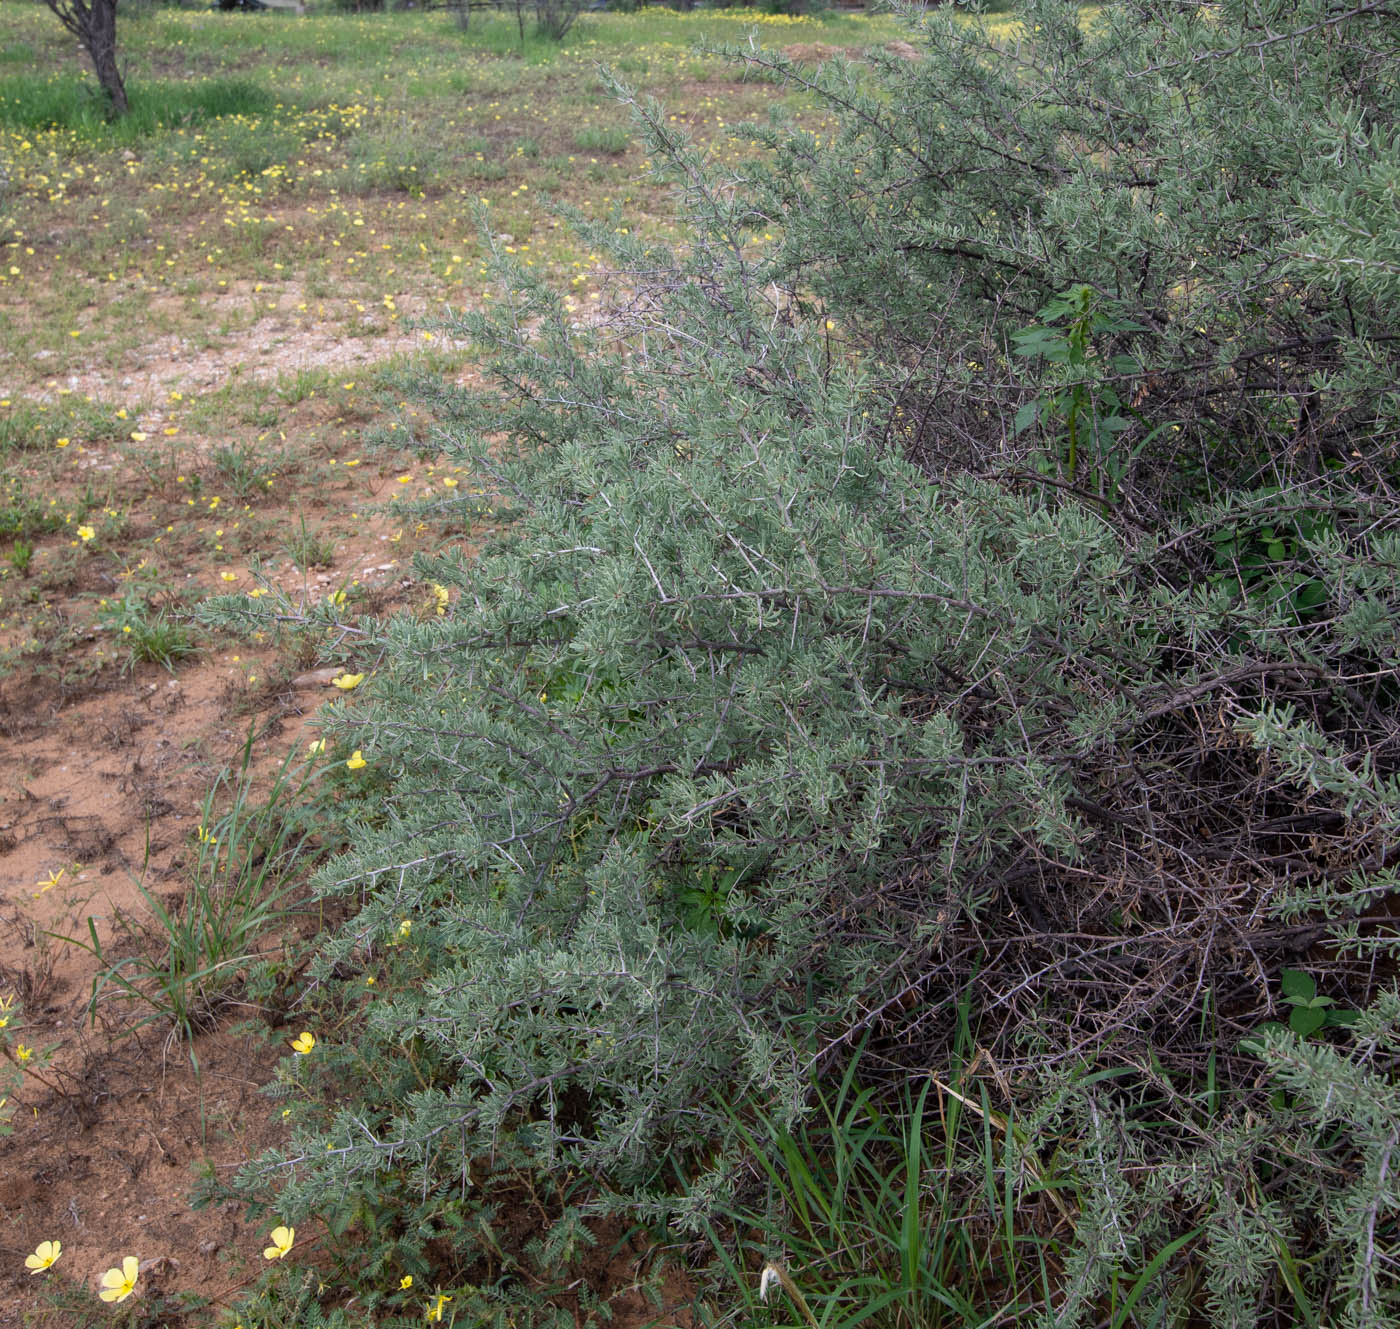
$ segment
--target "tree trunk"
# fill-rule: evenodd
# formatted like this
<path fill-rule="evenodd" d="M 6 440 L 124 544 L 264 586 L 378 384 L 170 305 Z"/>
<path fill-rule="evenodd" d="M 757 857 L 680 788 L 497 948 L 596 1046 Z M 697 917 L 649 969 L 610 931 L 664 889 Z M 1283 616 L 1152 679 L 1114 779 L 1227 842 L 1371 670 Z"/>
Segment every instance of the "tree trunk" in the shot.
<path fill-rule="evenodd" d="M 112 114 L 117 117 L 126 114 L 128 109 L 127 97 L 116 57 L 115 13 L 117 0 L 93 0 L 90 19 L 88 49 L 98 81 L 110 99 Z"/>

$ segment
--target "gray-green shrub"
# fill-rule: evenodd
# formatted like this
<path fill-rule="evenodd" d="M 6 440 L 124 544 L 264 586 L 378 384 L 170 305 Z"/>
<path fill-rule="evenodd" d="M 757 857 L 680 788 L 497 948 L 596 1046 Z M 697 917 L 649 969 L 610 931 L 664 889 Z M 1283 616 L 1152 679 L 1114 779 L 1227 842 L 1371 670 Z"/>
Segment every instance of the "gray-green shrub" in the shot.
<path fill-rule="evenodd" d="M 358 905 L 315 962 L 316 981 L 360 993 L 369 966 L 391 977 L 325 1066 L 348 1101 L 242 1175 L 246 1195 L 276 1185 L 285 1218 L 318 1210 L 376 1234 L 363 1275 L 450 1246 L 462 1279 L 490 1246 L 468 1220 L 494 1166 L 586 1178 L 540 1251 L 545 1265 L 578 1244 L 577 1209 L 692 1214 L 731 1183 L 732 1141 L 710 1094 L 763 1103 L 778 1124 L 801 1114 L 807 1081 L 866 1039 L 889 1066 L 929 1066 L 948 1054 L 953 998 L 972 1012 L 1000 1094 L 1013 1087 L 1030 1161 L 1052 1149 L 1073 1186 L 1075 1233 L 1061 1241 L 1047 1323 L 1149 1323 L 1205 1306 L 1217 1323 L 1393 1323 L 1394 1226 L 1391 996 L 1366 1025 L 1241 1044 L 1281 1003 L 1281 970 L 1309 966 L 1331 998 L 1358 1007 L 1377 996 L 1371 953 L 1392 954 L 1382 903 L 1395 889 L 1398 789 L 1395 266 L 1385 208 L 1395 177 L 1396 29 L 1375 5 L 1338 13 L 1302 4 L 1119 4 L 1083 22 L 1072 5 L 1032 3 L 1010 47 L 944 15 L 917 21 L 921 57 L 810 72 L 751 50 L 749 68 L 808 87 L 841 117 L 836 136 L 753 127 L 771 165 L 742 183 L 718 177 L 654 106 L 635 104 L 651 152 L 679 181 L 689 233 L 674 253 L 595 227 L 625 271 L 630 300 L 612 328 L 589 329 L 527 272 L 496 256 L 504 312 L 459 320 L 488 357 L 501 391 L 475 401 L 427 383 L 456 449 L 515 519 L 477 561 L 446 553 L 421 569 L 451 593 L 450 612 L 375 625 L 380 664 L 360 706 L 331 727 L 369 760 L 376 796 L 347 804 L 349 850 L 319 876 L 320 890 Z M 1037 1166 L 1007 1164 L 1001 1182 L 1029 1208 Z"/>

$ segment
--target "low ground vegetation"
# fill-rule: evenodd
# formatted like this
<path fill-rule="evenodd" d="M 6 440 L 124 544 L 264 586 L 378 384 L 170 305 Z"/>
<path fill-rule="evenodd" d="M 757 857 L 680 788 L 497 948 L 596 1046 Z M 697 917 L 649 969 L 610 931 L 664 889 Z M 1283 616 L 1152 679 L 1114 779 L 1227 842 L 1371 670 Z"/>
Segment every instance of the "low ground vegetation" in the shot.
<path fill-rule="evenodd" d="M 450 182 L 488 152 L 469 146 L 423 193 L 454 190 L 476 296 L 430 326 L 474 371 L 404 359 L 381 379 L 412 435 L 430 421 L 435 480 L 402 513 L 488 526 L 483 549 L 418 540 L 415 604 L 374 617 L 275 584 L 200 602 L 198 623 L 342 666 L 299 799 L 314 845 L 310 890 L 323 914 L 295 957 L 248 980 L 258 1004 L 295 1015 L 296 1034 L 270 1088 L 288 1135 L 234 1173 L 207 1176 L 201 1199 L 243 1205 L 272 1231 L 268 1274 L 237 1308 L 242 1324 L 572 1323 L 609 1314 L 628 1245 L 671 1249 L 643 1280 L 668 1315 L 666 1273 L 685 1266 L 692 1316 L 727 1324 L 1396 1324 L 1399 998 L 1393 984 L 1400 584 L 1393 226 L 1396 30 L 1378 8 L 1117 5 L 1091 14 L 1044 0 L 995 27 L 949 14 L 907 14 L 904 45 L 855 62 L 737 44 L 721 50 L 735 100 L 762 95 L 774 113 L 719 141 L 631 86 L 656 57 L 621 51 L 610 93 L 632 116 L 626 139 L 570 123 L 571 148 L 647 164 L 654 185 L 575 195 L 545 248 L 502 225 L 561 128 L 510 126 L 507 174 L 484 205 Z M 347 158 L 333 139 L 321 170 L 393 169 L 393 149 Z M 340 103 L 280 114 L 349 116 Z"/>

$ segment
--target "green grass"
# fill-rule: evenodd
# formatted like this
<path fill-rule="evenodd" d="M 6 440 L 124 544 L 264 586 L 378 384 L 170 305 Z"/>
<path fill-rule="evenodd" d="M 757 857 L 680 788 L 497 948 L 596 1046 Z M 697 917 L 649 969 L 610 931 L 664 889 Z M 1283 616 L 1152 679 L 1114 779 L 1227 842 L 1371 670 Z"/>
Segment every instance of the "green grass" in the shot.
<path fill-rule="evenodd" d="M 22 477 L 15 475 L 5 476 L 0 493 L 0 539 L 26 543 L 30 538 L 59 530 L 65 525 L 64 512 L 55 505 L 43 502 L 30 493 Z M 26 569 L 32 554 L 32 548 L 28 556 L 21 556 Z"/>
<path fill-rule="evenodd" d="M 71 75 L 13 74 L 0 77 L 0 127 L 36 131 L 57 129 L 71 131 L 93 143 L 130 144 L 164 129 L 200 124 L 228 116 L 268 116 L 276 107 L 272 91 L 243 78 L 193 83 L 132 79 L 129 89 L 130 113 L 118 121 L 108 120 L 105 100 L 92 80 Z"/>
<path fill-rule="evenodd" d="M 181 904 L 170 906 L 142 883 L 139 889 L 151 915 L 142 947 L 135 954 L 115 959 L 111 943 L 102 943 L 94 918 L 88 918 L 88 938 L 60 937 L 92 955 L 100 965 L 88 999 L 91 1012 L 107 994 L 121 996 L 145 1011 L 132 1028 L 153 1024 L 167 1025 L 172 1038 L 183 1040 L 195 1069 L 199 1068 L 191 1040 L 211 1026 L 218 1007 L 238 990 L 239 972 L 261 957 L 259 944 L 283 919 L 301 866 L 313 847 L 309 836 L 286 816 L 286 809 L 304 804 L 313 768 L 294 750 L 289 752 L 264 799 L 254 801 L 252 766 L 254 731 L 250 729 L 239 772 L 225 771 L 206 794 L 194 840 L 188 889 Z"/>
<path fill-rule="evenodd" d="M 332 388 L 334 377 L 332 371 L 320 369 L 302 369 L 279 376 L 275 390 L 277 398 L 288 406 L 295 406 L 320 394 L 324 397 Z"/>
<path fill-rule="evenodd" d="M 33 129 L 56 127 L 79 131 L 98 142 L 125 141 L 180 124 L 202 123 L 228 115 L 269 115 L 277 106 L 306 108 L 355 96 L 382 96 L 387 103 L 416 102 L 454 93 L 494 94 L 517 90 L 549 69 L 572 66 L 589 73 L 595 60 L 615 57 L 637 72 L 694 69 L 696 42 L 739 42 L 752 32 L 774 45 L 812 35 L 834 45 L 888 41 L 899 30 L 891 20 L 841 13 L 797 20 L 748 10 L 679 12 L 655 7 L 632 14 L 585 14 L 561 45 L 527 33 L 522 47 L 514 20 L 492 16 L 477 17 L 463 34 L 446 12 L 261 17 L 160 8 L 138 18 L 119 16 L 118 43 L 127 65 L 132 114 L 116 125 L 108 124 L 94 83 L 60 38 L 58 24 L 44 11 L 6 13 L 7 25 L 18 31 L 0 58 L 0 66 L 48 63 L 47 50 L 62 50 L 61 71 L 0 74 L 0 126 Z M 387 52 L 392 52 L 394 75 L 387 78 Z"/>
<path fill-rule="evenodd" d="M 5 555 L 6 560 L 19 576 L 26 575 L 31 564 L 35 548 L 32 542 L 21 536 L 15 540 Z"/>
<path fill-rule="evenodd" d="M 80 443 L 113 442 L 125 437 L 132 427 L 127 419 L 118 414 L 119 408 L 72 394 L 67 394 L 52 402 L 17 399 L 0 408 L 0 458 L 11 452 L 27 452 Z"/>
<path fill-rule="evenodd" d="M 279 474 L 295 469 L 295 461 L 286 453 L 267 455 L 262 450 L 247 444 L 224 445 L 215 450 L 212 458 L 216 469 L 221 492 L 226 491 L 241 502 L 250 502 L 264 495 L 273 485 Z"/>
<path fill-rule="evenodd" d="M 717 1254 L 729 1273 L 731 1315 L 742 1326 L 794 1325 L 806 1329 L 959 1329 L 1028 1322 L 1047 1290 L 1043 1243 L 1027 1232 L 1024 1221 L 1037 1195 L 1052 1218 L 1062 1218 L 1069 1208 L 1058 1193 L 1068 1182 L 1042 1175 L 1013 1124 L 992 1109 L 975 1085 L 908 1084 L 884 1102 L 860 1082 L 857 1058 L 837 1084 L 813 1086 L 813 1109 L 793 1131 L 762 1113 L 751 1123 L 732 1119 L 762 1186 L 761 1200 L 728 1209 L 726 1227 L 740 1238 L 738 1247 L 711 1228 Z M 766 1266 L 775 1271 L 766 1280 L 764 1305 L 756 1272 Z M 1032 1184 L 1017 1186 L 1028 1169 Z"/>
<path fill-rule="evenodd" d="M 697 52 L 696 42 L 739 43 L 752 31 L 775 45 L 809 36 L 850 46 L 881 44 L 897 31 L 893 20 L 859 15 L 797 20 L 744 12 L 586 14 L 563 44 L 520 37 L 509 19 L 484 18 L 463 34 L 446 12 L 249 16 L 162 8 L 123 18 L 118 33 L 133 111 L 119 123 L 109 123 L 95 84 L 47 13 L 37 6 L 7 13 L 15 41 L 34 52 L 33 69 L 0 64 L 0 176 L 8 181 L 0 207 L 0 234 L 43 235 L 48 215 L 94 227 L 95 244 L 65 251 L 64 272 L 77 265 L 94 291 L 59 280 L 56 254 L 11 252 L 27 315 L 0 332 L 0 349 L 36 360 L 36 373 L 73 373 L 110 349 L 122 354 L 150 318 L 202 350 L 239 330 L 227 311 L 194 321 L 211 278 L 275 280 L 296 267 L 318 290 L 366 304 L 418 275 L 393 240 L 437 265 L 429 284 L 448 266 L 441 258 L 472 246 L 480 197 L 517 215 L 500 228 L 522 238 L 536 229 L 532 214 L 547 195 L 602 213 L 620 204 L 654 210 L 665 194 L 660 186 L 613 163 L 635 140 L 596 76 L 599 63 L 618 62 L 645 89 L 676 100 L 691 132 L 737 163 L 744 149 L 727 141 L 726 127 L 771 103 L 773 89 L 735 82 L 719 58 Z M 399 217 L 350 218 L 352 208 L 380 208 L 385 201 L 433 208 Z M 161 281 L 195 300 L 187 314 L 147 299 Z M 567 258 L 567 230 L 550 228 L 550 259 Z M 307 205 L 291 223 L 268 210 Z"/>
<path fill-rule="evenodd" d="M 631 135 L 622 127 L 597 127 L 581 129 L 574 136 L 574 144 L 580 151 L 601 152 L 616 154 L 624 152 L 631 142 Z"/>
<path fill-rule="evenodd" d="M 319 567 L 330 567 L 334 562 L 335 542 L 320 531 L 307 526 L 304 514 L 298 513 L 298 526 L 286 542 L 284 548 L 298 568 L 304 572 Z"/>
<path fill-rule="evenodd" d="M 417 196 L 440 179 L 448 164 L 447 150 L 427 141 L 421 131 L 409 123 L 388 132 L 375 132 L 356 136 L 349 145 L 349 161 L 337 180 L 341 187 L 355 193 L 397 192 Z"/>
<path fill-rule="evenodd" d="M 130 592 L 120 599 L 109 602 L 100 619 L 102 627 L 111 632 L 114 646 L 123 658 L 128 672 L 144 662 L 157 664 L 173 672 L 177 663 L 196 654 L 198 645 L 189 624 L 169 609 L 155 607 L 137 592 Z"/>

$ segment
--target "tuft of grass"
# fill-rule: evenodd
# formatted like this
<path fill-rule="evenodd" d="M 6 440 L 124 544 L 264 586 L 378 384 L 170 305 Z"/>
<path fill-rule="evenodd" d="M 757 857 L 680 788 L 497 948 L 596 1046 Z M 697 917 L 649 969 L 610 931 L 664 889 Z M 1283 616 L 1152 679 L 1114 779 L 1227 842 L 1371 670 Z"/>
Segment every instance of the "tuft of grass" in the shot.
<path fill-rule="evenodd" d="M 12 475 L 6 477 L 0 495 L 0 537 L 19 541 L 60 529 L 64 524 L 63 516 L 55 507 L 41 502 L 28 493 L 21 477 Z"/>
<path fill-rule="evenodd" d="M 492 182 L 504 179 L 507 174 L 506 166 L 498 161 L 487 159 L 483 160 L 468 160 L 463 167 L 463 175 L 469 180 Z"/>
<path fill-rule="evenodd" d="M 139 663 L 155 663 L 172 672 L 178 662 L 195 654 L 198 648 L 194 635 L 187 624 L 168 610 L 155 608 L 133 591 L 121 599 L 108 604 L 100 617 L 101 626 L 112 632 L 114 642 L 125 655 L 125 667 L 129 673 Z"/>
<path fill-rule="evenodd" d="M 298 513 L 298 528 L 284 547 L 299 569 L 304 572 L 312 568 L 331 566 L 334 560 L 335 545 L 332 540 L 309 528 L 302 513 Z"/>
<path fill-rule="evenodd" d="M 419 196 L 440 177 L 445 154 L 427 142 L 424 133 L 404 129 L 392 133 L 355 136 L 349 144 L 349 162 L 337 178 L 345 189 L 355 192 L 398 192 Z"/>
<path fill-rule="evenodd" d="M 743 1240 L 737 1251 L 712 1228 L 709 1233 L 743 1307 L 733 1315 L 736 1325 L 804 1324 L 814 1329 L 935 1329 L 1029 1322 L 1047 1294 L 1043 1241 L 1018 1223 L 1016 1185 L 1028 1155 L 1010 1122 L 992 1110 L 972 1084 L 962 1093 L 929 1079 L 920 1088 L 907 1084 L 885 1105 L 858 1080 L 858 1057 L 835 1086 L 815 1086 L 812 1111 L 791 1131 L 761 1110 L 750 1125 L 729 1114 L 766 1191 L 759 1203 L 731 1207 L 724 1215 Z M 1036 1188 L 1061 1212 L 1060 1181 L 1038 1175 Z M 797 1313 L 784 1315 L 782 1300 Z M 767 1270 L 760 1285 L 753 1272 Z"/>
<path fill-rule="evenodd" d="M 582 151 L 596 151 L 611 154 L 619 154 L 625 151 L 630 141 L 630 136 L 626 130 L 620 127 L 592 127 L 581 129 L 574 136 L 575 146 Z"/>
<path fill-rule="evenodd" d="M 277 476 L 286 469 L 288 459 L 283 455 L 264 457 L 256 447 L 248 444 L 223 445 L 213 452 L 213 462 L 224 484 L 235 498 L 246 502 L 265 494 L 272 486 Z"/>
<path fill-rule="evenodd" d="M 73 443 L 113 442 L 126 437 L 132 426 L 118 414 L 116 408 L 96 400 L 68 395 L 53 403 L 21 399 L 0 410 L 0 458 L 11 451 L 29 451 L 56 446 L 61 438 Z"/>
<path fill-rule="evenodd" d="M 210 159 L 210 177 L 223 181 L 258 178 L 261 189 L 285 187 L 292 182 L 286 170 L 279 170 L 303 148 L 305 139 L 295 128 L 240 114 L 220 118 L 208 127 L 202 136 L 205 155 Z"/>
<path fill-rule="evenodd" d="M 212 1026 L 217 1009 L 239 991 L 240 971 L 264 956 L 258 945 L 286 916 L 299 871 L 313 846 L 308 831 L 286 817 L 283 809 L 303 804 L 313 768 L 290 751 L 263 803 L 253 803 L 252 753 L 255 730 L 250 728 L 237 775 L 225 769 L 206 793 L 196 834 L 190 884 L 180 904 L 169 907 L 141 882 L 138 887 L 152 917 L 147 932 L 155 951 L 114 959 L 90 915 L 87 938 L 59 937 L 94 956 L 99 966 L 88 1001 L 90 1017 L 108 991 L 146 1008 L 132 1028 L 168 1022 L 172 1039 L 191 1043 L 196 1035 Z M 228 797 L 229 810 L 218 816 L 215 808 Z M 187 1052 L 197 1072 L 198 1060 L 191 1045 Z"/>
<path fill-rule="evenodd" d="M 279 375 L 275 389 L 276 396 L 288 406 L 295 406 L 320 394 L 324 397 L 332 385 L 334 376 L 328 369 L 302 369 Z"/>
<path fill-rule="evenodd" d="M 22 537 L 16 540 L 5 555 L 6 560 L 15 570 L 18 575 L 23 576 L 27 574 L 35 551 L 34 545 L 28 540 Z"/>

